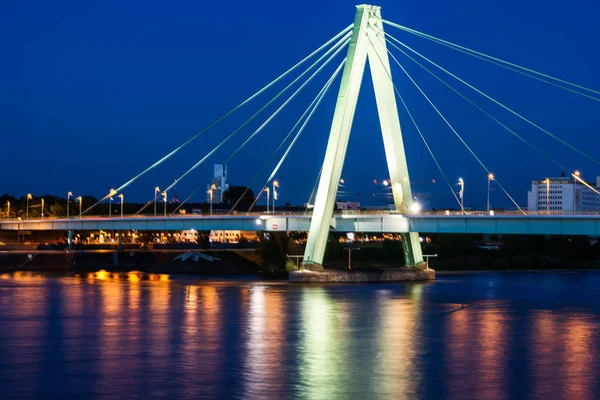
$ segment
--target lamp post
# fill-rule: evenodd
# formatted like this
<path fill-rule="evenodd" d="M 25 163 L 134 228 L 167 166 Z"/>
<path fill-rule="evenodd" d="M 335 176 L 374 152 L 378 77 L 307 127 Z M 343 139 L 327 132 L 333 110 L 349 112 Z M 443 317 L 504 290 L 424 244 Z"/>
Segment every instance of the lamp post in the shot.
<path fill-rule="evenodd" d="M 7 201 L 7 218 L 11 217 L 10 216 L 10 201 Z"/>
<path fill-rule="evenodd" d="M 41 202 L 41 218 L 45 217 L 44 216 L 44 200 L 42 197 Z"/>
<path fill-rule="evenodd" d="M 549 202 L 550 184 L 550 180 L 551 179 L 547 178 L 543 181 L 546 183 L 546 206 L 547 212 L 549 215 Z"/>
<path fill-rule="evenodd" d="M 213 184 L 211 184 L 210 187 L 209 191 L 208 189 L 210 205 L 209 212 L 209 214 L 212 215 L 213 194 L 213 190 L 217 189 L 215 188 L 217 187 Z"/>
<path fill-rule="evenodd" d="M 123 193 L 119 194 L 118 196 L 121 200 L 121 218 L 123 218 L 124 214 L 124 197 Z"/>
<path fill-rule="evenodd" d="M 273 214 L 275 211 L 275 202 L 277 199 L 277 195 L 276 188 L 279 187 L 278 181 L 273 181 L 273 204 L 272 208 Z"/>
<path fill-rule="evenodd" d="M 161 192 L 158 186 L 156 186 L 154 192 L 154 217 L 158 216 L 157 215 L 157 193 L 159 193 Z"/>
<path fill-rule="evenodd" d="M 488 183 L 487 202 L 487 210 L 488 214 L 490 210 L 490 197 L 491 181 L 494 180 L 494 175 L 491 173 L 489 173 L 488 176 Z"/>
<path fill-rule="evenodd" d="M 112 204 L 113 198 L 111 197 L 117 194 L 117 191 L 114 189 L 110 189 L 109 196 L 109 218 L 111 218 L 112 212 Z"/>
<path fill-rule="evenodd" d="M 32 199 L 32 195 L 31 194 L 27 194 L 26 199 L 26 219 L 28 220 L 29 203 L 29 200 Z"/>
<path fill-rule="evenodd" d="M 576 199 L 577 201 L 576 193 L 576 189 L 577 177 L 581 176 L 580 175 L 580 171 L 576 170 L 573 175 L 574 180 L 573 191 L 573 214 L 577 213 L 576 212 Z"/>
<path fill-rule="evenodd" d="M 75 199 L 78 200 L 79 204 L 79 218 L 81 218 L 82 214 L 82 196 L 79 196 Z"/>
<path fill-rule="evenodd" d="M 162 193 L 164 204 L 164 217 L 168 216 L 167 215 L 167 192 L 165 191 L 163 192 Z"/>
<path fill-rule="evenodd" d="M 465 183 L 463 179 L 464 178 L 459 178 L 459 182 L 458 183 L 460 187 L 459 196 L 461 208 L 461 210 L 463 214 L 465 213 L 464 206 L 464 195 Z"/>
<path fill-rule="evenodd" d="M 67 219 L 69 219 L 69 207 L 70 199 L 72 196 L 72 192 L 69 191 L 67 195 Z"/>
<path fill-rule="evenodd" d="M 264 188 L 264 189 L 266 192 L 266 212 L 268 215 L 269 211 L 269 205 L 270 199 L 269 201 L 270 189 L 267 187 Z"/>

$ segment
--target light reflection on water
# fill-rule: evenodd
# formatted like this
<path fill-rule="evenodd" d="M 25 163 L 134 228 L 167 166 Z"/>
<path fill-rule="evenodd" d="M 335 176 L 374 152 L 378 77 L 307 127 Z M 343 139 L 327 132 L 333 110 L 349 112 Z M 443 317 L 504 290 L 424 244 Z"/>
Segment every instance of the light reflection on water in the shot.
<path fill-rule="evenodd" d="M 233 281 L 208 282 L 190 278 L 148 277 L 136 273 L 116 274 L 101 271 L 76 277 L 55 277 L 32 273 L 0 274 L 0 398 L 203 398 L 227 397 L 250 398 L 463 398 L 486 399 L 519 398 L 595 398 L 600 385 L 600 299 L 600 274 L 499 274 L 440 277 L 434 284 L 313 285 L 297 286 L 280 283 Z"/>

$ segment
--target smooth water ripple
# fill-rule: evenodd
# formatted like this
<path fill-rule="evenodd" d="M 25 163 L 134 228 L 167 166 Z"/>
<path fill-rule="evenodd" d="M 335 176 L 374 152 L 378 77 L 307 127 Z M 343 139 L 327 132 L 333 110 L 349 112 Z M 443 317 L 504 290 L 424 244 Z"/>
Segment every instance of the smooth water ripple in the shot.
<path fill-rule="evenodd" d="M 600 272 L 556 273 L 470 274 L 438 277 L 436 283 L 406 283 L 351 285 L 302 285 L 234 280 L 208 281 L 191 278 L 140 280 L 137 275 L 92 274 L 82 277 L 59 277 L 22 273 L 0 275 L 0 399 L 54 398 L 59 399 L 245 398 L 358 399 L 369 398 L 426 399 L 595 399 L 600 388 Z"/>

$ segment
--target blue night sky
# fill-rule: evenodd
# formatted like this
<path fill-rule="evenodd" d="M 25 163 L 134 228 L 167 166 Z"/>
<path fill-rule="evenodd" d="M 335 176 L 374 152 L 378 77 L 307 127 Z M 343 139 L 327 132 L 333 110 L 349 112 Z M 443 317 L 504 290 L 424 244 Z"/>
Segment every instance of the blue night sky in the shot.
<path fill-rule="evenodd" d="M 99 197 L 131 178 L 279 75 L 353 21 L 355 1 L 302 2 L 94 1 L 5 1 L 0 10 L 0 180 L 0 194 L 87 194 Z M 597 50 L 599 1 L 516 0 L 480 0 L 438 1 L 381 1 L 383 18 L 591 88 L 600 89 L 600 56 Z M 386 31 L 563 139 L 600 159 L 598 132 L 600 104 L 421 39 L 388 26 Z M 513 197 L 523 206 L 531 180 L 560 175 L 561 170 L 480 113 L 392 48 L 397 57 Z M 370 77 L 368 73 L 362 88 L 343 175 L 350 196 L 339 197 L 371 205 L 387 203 L 382 189 L 372 183 L 388 177 Z M 466 206 L 485 208 L 487 183 L 486 174 L 396 65 L 391 66 L 394 79 L 450 180 L 466 180 Z M 305 204 L 316 179 L 324 153 L 338 85 L 328 94 L 279 173 L 280 203 Z M 342 59 L 340 55 L 274 121 L 229 163 L 230 185 L 248 185 Z M 278 92 L 272 89 L 193 142 L 177 155 L 124 190 L 126 200 L 148 201 L 155 186 L 166 187 Z M 457 207 L 453 197 L 403 109 L 399 106 L 414 193 L 429 207 Z M 440 73 L 442 77 L 571 170 L 579 169 L 588 181 L 600 174 L 600 165 L 582 157 Z M 202 185 L 194 200 L 201 201 L 214 164 L 221 162 L 271 114 L 265 111 L 204 164 L 176 185 L 180 200 Z M 492 206 L 507 207 L 511 204 L 500 190 L 492 191 Z M 279 159 L 277 155 L 253 186 L 257 191 Z M 435 178 L 436 184 L 420 184 Z"/>

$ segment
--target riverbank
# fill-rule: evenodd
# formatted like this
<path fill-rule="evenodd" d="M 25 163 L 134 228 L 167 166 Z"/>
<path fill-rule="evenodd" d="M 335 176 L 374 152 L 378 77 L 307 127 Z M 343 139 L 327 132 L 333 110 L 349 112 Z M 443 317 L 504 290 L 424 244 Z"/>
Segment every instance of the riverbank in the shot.
<path fill-rule="evenodd" d="M 57 272 L 106 270 L 111 271 L 139 271 L 153 273 L 184 274 L 226 274 L 255 275 L 260 272 L 259 265 L 248 255 L 244 255 L 244 251 L 212 251 L 208 252 L 193 250 L 143 251 L 136 251 L 120 252 L 109 250 L 81 251 L 34 250 L 30 251 L 9 251 L 0 253 L 0 272 L 23 271 L 50 271 Z M 181 259 L 179 256 L 189 253 L 197 256 Z"/>

